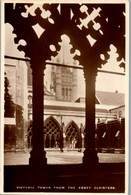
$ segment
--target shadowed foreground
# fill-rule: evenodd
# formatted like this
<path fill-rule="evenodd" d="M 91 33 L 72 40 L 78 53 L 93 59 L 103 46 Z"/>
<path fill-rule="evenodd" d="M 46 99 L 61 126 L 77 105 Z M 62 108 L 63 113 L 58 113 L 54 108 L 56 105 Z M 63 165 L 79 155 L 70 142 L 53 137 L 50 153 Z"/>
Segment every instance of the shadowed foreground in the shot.
<path fill-rule="evenodd" d="M 92 170 L 87 170 L 82 164 L 70 165 L 47 165 L 46 168 L 40 168 L 35 169 L 28 165 L 6 166 L 4 168 L 4 179 L 5 177 L 4 186 L 4 191 L 7 192 L 124 192 L 125 181 L 124 174 L 125 170 L 124 163 L 99 163 L 97 168 L 92 167 Z"/>

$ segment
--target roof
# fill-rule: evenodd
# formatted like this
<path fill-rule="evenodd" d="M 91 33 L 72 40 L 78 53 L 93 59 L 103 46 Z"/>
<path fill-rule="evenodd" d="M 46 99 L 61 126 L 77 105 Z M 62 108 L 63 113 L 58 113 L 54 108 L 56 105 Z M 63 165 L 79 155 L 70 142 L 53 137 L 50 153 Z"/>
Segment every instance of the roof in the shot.
<path fill-rule="evenodd" d="M 85 97 L 79 97 L 75 102 L 81 103 L 85 103 Z M 95 97 L 95 104 L 100 104 L 100 103 L 97 97 Z"/>
<path fill-rule="evenodd" d="M 55 110 L 55 109 L 60 110 L 66 110 L 81 111 L 85 111 L 85 102 L 79 102 L 81 103 L 75 102 L 68 102 L 64 101 L 48 100 L 44 99 L 44 105 L 46 109 L 51 109 L 51 108 Z M 109 113 L 109 110 L 114 108 L 114 106 L 104 105 L 96 104 L 95 107 L 96 112 L 100 112 Z"/>
<path fill-rule="evenodd" d="M 108 92 L 100 91 L 96 91 L 96 96 L 100 103 L 100 104 L 105 105 L 109 105 L 120 106 L 125 105 L 125 95 L 124 93 L 114 92 Z"/>
<path fill-rule="evenodd" d="M 121 106 L 125 105 L 125 94 L 123 93 L 113 92 L 97 91 L 96 90 L 96 94 L 95 103 L 98 104 L 102 105 L 115 106 Z M 85 102 L 85 97 L 81 97 L 77 99 L 76 102 L 83 103 Z"/>

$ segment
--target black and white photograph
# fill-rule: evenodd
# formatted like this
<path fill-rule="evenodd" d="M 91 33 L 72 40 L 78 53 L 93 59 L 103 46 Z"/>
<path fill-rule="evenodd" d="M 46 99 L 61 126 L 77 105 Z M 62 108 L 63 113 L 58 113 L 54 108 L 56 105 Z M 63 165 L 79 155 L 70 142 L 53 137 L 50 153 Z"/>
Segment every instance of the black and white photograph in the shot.
<path fill-rule="evenodd" d="M 8 193 L 23 194 L 31 193 L 40 194 L 59 193 L 112 194 L 119 193 L 128 195 L 129 191 L 128 181 L 129 177 L 129 0 L 95 1 L 88 0 L 84 1 L 57 1 L 41 0 L 37 1 L 17 0 L 2 0 L 1 5 L 1 99 L 0 123 L 1 127 L 0 140 L 1 148 L 0 153 L 1 161 L 0 165 L 1 179 L 0 191 L 2 195 Z"/>

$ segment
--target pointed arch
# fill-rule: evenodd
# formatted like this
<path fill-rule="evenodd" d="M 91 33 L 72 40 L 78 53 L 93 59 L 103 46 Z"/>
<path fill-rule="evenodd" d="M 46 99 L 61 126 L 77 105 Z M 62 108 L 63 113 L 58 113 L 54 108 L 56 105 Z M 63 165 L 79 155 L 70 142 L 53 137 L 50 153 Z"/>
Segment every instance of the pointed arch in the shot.
<path fill-rule="evenodd" d="M 70 125 L 71 125 L 75 126 L 78 131 L 79 131 L 79 128 L 77 124 L 75 124 L 77 123 L 73 121 L 75 120 L 71 120 L 67 125 L 65 129 L 65 132 Z"/>
<path fill-rule="evenodd" d="M 60 125 L 59 122 L 52 116 L 48 116 L 50 117 L 46 118 L 45 122 L 44 120 L 44 125 L 46 125 L 46 123 L 50 120 L 54 121 L 59 127 L 60 129 Z"/>
<path fill-rule="evenodd" d="M 57 120 L 52 116 L 51 116 L 47 118 L 44 123 L 44 144 L 45 148 L 55 148 L 60 147 L 61 139 L 62 135 L 61 137 L 62 132 L 61 131 L 61 127 Z"/>
<path fill-rule="evenodd" d="M 66 139 L 66 147 L 71 148 L 80 148 L 81 143 L 80 145 L 81 139 L 80 130 L 77 124 L 72 120 L 66 127 L 65 131 Z"/>

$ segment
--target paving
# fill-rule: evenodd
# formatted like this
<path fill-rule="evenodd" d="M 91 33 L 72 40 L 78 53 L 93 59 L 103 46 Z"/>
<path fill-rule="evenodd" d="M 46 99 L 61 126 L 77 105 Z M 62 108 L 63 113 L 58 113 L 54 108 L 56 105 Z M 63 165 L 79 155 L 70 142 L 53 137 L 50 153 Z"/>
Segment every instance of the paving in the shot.
<path fill-rule="evenodd" d="M 83 152 L 73 151 L 66 151 L 62 152 L 58 151 L 48 151 L 46 152 L 47 164 L 78 164 L 82 163 Z M 4 155 L 4 165 L 28 165 L 29 163 L 30 152 L 29 151 L 26 151 L 22 152 L 6 152 Z M 109 153 L 98 153 L 99 161 L 99 163 L 121 163 L 125 162 L 125 154 Z"/>

